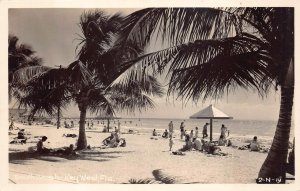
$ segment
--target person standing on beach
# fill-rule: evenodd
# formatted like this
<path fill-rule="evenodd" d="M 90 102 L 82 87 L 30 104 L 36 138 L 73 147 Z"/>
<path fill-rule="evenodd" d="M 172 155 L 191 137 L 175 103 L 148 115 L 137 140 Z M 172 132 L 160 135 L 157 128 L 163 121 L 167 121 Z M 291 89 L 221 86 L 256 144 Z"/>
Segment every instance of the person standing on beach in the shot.
<path fill-rule="evenodd" d="M 185 135 L 184 127 L 185 128 L 184 122 L 181 122 L 180 128 L 181 136 L 180 134 L 181 138 L 182 140 Z"/>
<path fill-rule="evenodd" d="M 169 137 L 171 138 L 173 134 L 174 129 L 172 121 L 170 121 L 169 126 Z"/>
<path fill-rule="evenodd" d="M 169 139 L 169 149 L 170 147 L 169 151 L 173 150 L 172 149 L 172 147 L 174 143 L 172 139 L 172 135 Z"/>
<path fill-rule="evenodd" d="M 203 139 L 207 137 L 208 137 L 207 130 L 208 123 L 206 123 L 203 127 L 203 132 L 202 130 L 203 138 Z"/>
<path fill-rule="evenodd" d="M 223 136 L 226 141 L 226 133 L 228 130 L 226 129 L 228 128 L 224 126 L 226 125 L 222 124 L 221 131 L 221 136 Z"/>

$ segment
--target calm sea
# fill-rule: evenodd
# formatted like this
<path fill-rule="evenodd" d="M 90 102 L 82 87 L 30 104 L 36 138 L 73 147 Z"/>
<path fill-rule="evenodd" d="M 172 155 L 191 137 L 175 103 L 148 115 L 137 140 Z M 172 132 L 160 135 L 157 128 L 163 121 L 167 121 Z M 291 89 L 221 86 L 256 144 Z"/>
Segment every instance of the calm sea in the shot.
<path fill-rule="evenodd" d="M 277 121 L 255 120 L 237 120 L 233 119 L 223 120 L 215 119 L 217 120 L 213 120 L 213 132 L 216 133 L 220 132 L 221 125 L 223 124 L 227 127 L 231 134 L 235 134 L 245 136 L 249 135 L 253 135 L 266 136 L 273 137 L 275 132 Z M 159 130 L 168 129 L 168 125 L 170 121 L 173 121 L 174 129 L 179 131 L 180 123 L 185 120 L 185 129 L 189 131 L 189 130 L 193 129 L 197 126 L 200 132 L 202 132 L 203 125 L 207 122 L 209 123 L 209 120 L 202 119 L 179 119 L 145 118 L 139 118 L 141 119 L 133 118 L 124 118 L 120 119 L 121 126 L 140 128 L 155 129 Z M 291 136 L 289 137 L 294 137 L 294 125 L 292 124 Z M 116 120 L 110 122 L 111 126 L 117 126 Z M 97 125 L 97 120 L 93 120 L 96 127 Z M 106 125 L 106 120 L 105 123 Z"/>

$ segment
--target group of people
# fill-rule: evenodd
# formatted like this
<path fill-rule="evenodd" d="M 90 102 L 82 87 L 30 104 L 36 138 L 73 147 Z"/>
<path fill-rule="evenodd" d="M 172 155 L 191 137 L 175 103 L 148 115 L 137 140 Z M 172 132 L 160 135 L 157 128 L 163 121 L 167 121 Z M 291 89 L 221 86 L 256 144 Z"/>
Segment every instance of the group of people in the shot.
<path fill-rule="evenodd" d="M 257 136 L 254 136 L 250 143 L 247 145 L 242 146 L 237 149 L 242 150 L 247 150 L 261 152 L 266 152 L 269 150 L 265 148 L 264 148 L 259 144 Z"/>
<path fill-rule="evenodd" d="M 112 148 L 120 146 L 121 147 L 126 147 L 126 140 L 124 138 L 120 138 L 120 134 L 118 129 L 116 128 L 114 132 L 111 132 L 111 135 L 102 141 L 102 144 L 105 146 Z"/>
<path fill-rule="evenodd" d="M 202 138 L 203 139 L 192 137 L 191 138 L 189 134 L 185 135 L 185 143 L 182 148 L 176 151 L 172 152 L 175 155 L 183 155 L 183 153 L 181 152 L 189 151 L 193 150 L 192 149 L 209 154 L 224 156 L 228 154 L 222 152 L 220 147 L 218 146 L 225 146 L 223 145 L 219 145 L 213 142 L 207 141 L 206 141 Z M 172 151 L 172 147 L 174 143 L 171 137 L 169 143 L 170 151 Z"/>

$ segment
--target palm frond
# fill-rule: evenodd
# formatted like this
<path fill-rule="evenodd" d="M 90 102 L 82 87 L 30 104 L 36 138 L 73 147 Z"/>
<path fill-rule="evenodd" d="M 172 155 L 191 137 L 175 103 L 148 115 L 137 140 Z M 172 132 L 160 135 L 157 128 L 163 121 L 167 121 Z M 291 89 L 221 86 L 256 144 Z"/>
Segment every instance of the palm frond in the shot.
<path fill-rule="evenodd" d="M 154 180 L 149 178 L 143 179 L 133 179 L 133 178 L 129 180 L 129 184 L 153 184 L 158 183 Z"/>
<path fill-rule="evenodd" d="M 215 40 L 198 40 L 192 43 L 183 44 L 167 49 L 142 56 L 126 64 L 128 68 L 114 83 L 122 84 L 125 86 L 133 80 L 143 81 L 147 73 L 161 73 L 164 69 L 168 68 L 168 72 L 171 76 L 171 81 L 169 85 L 168 95 L 175 91 L 181 96 L 186 96 L 187 100 L 191 98 L 195 101 L 199 99 L 202 93 L 205 99 L 210 96 L 218 98 L 223 95 L 225 89 L 238 87 L 239 86 L 245 88 L 251 87 L 257 89 L 262 96 L 263 92 L 267 92 L 274 77 L 268 70 L 268 64 L 273 61 L 268 50 L 269 45 L 252 35 L 244 33 L 240 36 Z"/>
<path fill-rule="evenodd" d="M 27 67 L 21 68 L 14 72 L 13 74 L 13 78 L 12 83 L 15 84 L 25 84 L 30 80 L 36 76 L 41 74 L 45 72 L 50 70 L 52 68 L 45 66 L 31 66 Z"/>
<path fill-rule="evenodd" d="M 234 25 L 232 17 L 235 16 L 229 10 L 225 10 L 213 8 L 150 8 L 141 10 L 135 12 L 126 17 L 121 28 L 121 34 L 118 40 L 119 44 L 126 44 L 129 40 L 140 45 L 140 47 L 145 47 L 150 41 L 151 37 L 162 35 L 163 42 L 167 42 L 172 45 L 181 44 L 189 41 L 202 40 L 212 38 L 223 38 L 233 36 L 235 35 Z"/>
<path fill-rule="evenodd" d="M 165 184 L 174 184 L 176 183 L 176 179 L 178 178 L 168 175 L 167 175 L 164 173 L 163 172 L 161 169 L 157 169 L 152 171 L 152 175 L 153 175 L 156 181 L 159 181 Z"/>

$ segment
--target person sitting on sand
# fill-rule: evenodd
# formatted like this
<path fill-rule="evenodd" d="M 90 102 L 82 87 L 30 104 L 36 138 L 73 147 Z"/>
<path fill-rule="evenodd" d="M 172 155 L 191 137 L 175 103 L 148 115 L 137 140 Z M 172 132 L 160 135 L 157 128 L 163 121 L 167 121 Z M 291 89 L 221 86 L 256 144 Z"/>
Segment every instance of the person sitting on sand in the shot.
<path fill-rule="evenodd" d="M 38 141 L 37 146 L 37 152 L 40 153 L 48 153 L 52 150 L 51 149 L 45 148 L 43 144 L 47 139 L 46 135 L 45 137 L 44 135 L 41 140 Z"/>
<path fill-rule="evenodd" d="M 227 142 L 225 138 L 224 139 L 223 135 L 220 135 L 220 137 L 218 141 L 218 145 L 221 146 L 225 146 Z"/>
<path fill-rule="evenodd" d="M 165 131 L 162 136 L 164 138 L 168 138 L 168 132 L 166 128 Z"/>
<path fill-rule="evenodd" d="M 189 136 L 189 135 L 184 136 L 186 137 L 185 140 L 185 144 L 182 149 L 180 149 L 178 150 L 183 152 L 186 151 L 191 150 L 193 145 Z"/>
<path fill-rule="evenodd" d="M 19 130 L 17 138 L 18 140 L 22 140 L 19 142 L 23 144 L 24 143 L 26 143 L 27 139 L 27 137 L 25 137 L 25 129 L 20 129 L 22 130 Z"/>
<path fill-rule="evenodd" d="M 12 120 L 10 125 L 9 126 L 9 130 L 13 130 L 14 128 L 14 121 Z"/>
<path fill-rule="evenodd" d="M 203 149 L 202 141 L 198 140 L 199 139 L 194 139 L 193 146 L 194 149 L 200 151 L 204 150 Z"/>
<path fill-rule="evenodd" d="M 154 128 L 152 135 L 153 136 L 157 136 L 156 128 L 155 130 Z"/>
<path fill-rule="evenodd" d="M 123 138 L 121 138 L 120 141 L 120 147 L 126 147 L 126 140 Z"/>
<path fill-rule="evenodd" d="M 250 142 L 250 151 L 259 151 L 260 150 L 260 146 L 257 140 L 257 136 L 254 136 L 253 140 Z"/>
<path fill-rule="evenodd" d="M 115 138 L 117 137 L 113 136 L 113 138 L 109 141 L 107 146 L 111 148 L 117 147 L 120 141 Z"/>

